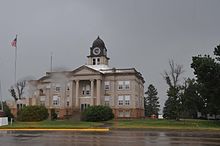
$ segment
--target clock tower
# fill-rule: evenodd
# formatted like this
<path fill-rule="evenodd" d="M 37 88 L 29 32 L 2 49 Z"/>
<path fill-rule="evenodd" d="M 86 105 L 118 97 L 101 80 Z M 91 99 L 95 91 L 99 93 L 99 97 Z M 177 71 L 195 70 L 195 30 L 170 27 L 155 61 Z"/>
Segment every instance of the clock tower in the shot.
<path fill-rule="evenodd" d="M 91 48 L 90 46 L 90 54 L 91 55 L 87 56 L 88 60 L 88 65 L 108 65 L 108 62 L 109 58 L 107 56 L 107 49 L 106 49 L 104 41 L 98 36 L 98 37 L 93 43 Z"/>

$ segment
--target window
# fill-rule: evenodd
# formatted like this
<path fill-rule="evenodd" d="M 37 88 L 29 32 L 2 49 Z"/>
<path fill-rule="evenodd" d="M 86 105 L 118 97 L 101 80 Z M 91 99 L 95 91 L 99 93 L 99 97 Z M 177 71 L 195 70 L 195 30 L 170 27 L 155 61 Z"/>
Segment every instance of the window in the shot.
<path fill-rule="evenodd" d="M 41 96 L 40 99 L 40 105 L 45 106 L 45 102 L 46 98 L 45 96 Z"/>
<path fill-rule="evenodd" d="M 92 60 L 92 64 L 95 65 L 99 65 L 100 63 L 100 58 L 93 58 Z"/>
<path fill-rule="evenodd" d="M 85 87 L 82 87 L 82 94 L 85 95 Z"/>
<path fill-rule="evenodd" d="M 126 117 L 130 117 L 130 111 L 125 111 L 124 116 Z"/>
<path fill-rule="evenodd" d="M 53 105 L 57 106 L 58 104 L 59 106 L 60 97 L 56 96 L 53 96 Z"/>
<path fill-rule="evenodd" d="M 58 100 L 53 100 L 53 105 L 58 105 L 59 104 Z"/>
<path fill-rule="evenodd" d="M 97 65 L 101 64 L 100 63 L 100 58 L 97 58 Z"/>
<path fill-rule="evenodd" d="M 123 117 L 124 115 L 123 111 L 119 111 L 118 116 L 119 117 Z"/>
<path fill-rule="evenodd" d="M 105 81 L 105 90 L 110 90 L 110 81 Z"/>
<path fill-rule="evenodd" d="M 130 89 L 130 81 L 118 81 L 118 89 L 121 90 L 125 89 L 126 90 Z"/>
<path fill-rule="evenodd" d="M 58 93 L 60 91 L 60 87 L 56 87 L 57 88 L 55 89 Z"/>
<path fill-rule="evenodd" d="M 123 81 L 118 81 L 118 89 L 121 90 L 123 89 Z"/>
<path fill-rule="evenodd" d="M 66 90 L 69 91 L 70 89 L 70 83 L 67 83 L 67 87 Z"/>
<path fill-rule="evenodd" d="M 69 107 L 70 101 L 69 103 L 70 99 L 69 95 L 67 95 L 66 99 L 67 97 L 66 102 L 67 107 Z"/>
<path fill-rule="evenodd" d="M 90 85 L 86 84 L 88 85 L 83 85 L 82 90 L 82 94 L 87 96 L 90 95 Z"/>
<path fill-rule="evenodd" d="M 118 96 L 118 105 L 123 105 L 123 96 Z"/>
<path fill-rule="evenodd" d="M 40 99 L 40 101 L 45 101 L 46 99 L 46 97 L 45 96 L 41 96 Z"/>
<path fill-rule="evenodd" d="M 53 105 L 59 105 L 59 101 L 57 100 L 53 100 Z"/>
<path fill-rule="evenodd" d="M 94 66 L 95 64 L 96 66 L 96 59 L 94 57 L 92 61 Z"/>
<path fill-rule="evenodd" d="M 56 84 L 55 89 L 56 92 L 59 92 L 61 88 L 60 89 L 60 84 Z"/>
<path fill-rule="evenodd" d="M 24 104 L 17 104 L 17 109 L 23 109 L 21 108 L 26 107 L 26 105 Z"/>
<path fill-rule="evenodd" d="M 130 81 L 124 81 L 124 85 L 125 89 L 130 89 Z"/>
<path fill-rule="evenodd" d="M 39 94 L 41 97 L 44 93 L 43 94 L 43 89 L 39 89 Z"/>
<path fill-rule="evenodd" d="M 86 90 L 86 95 L 90 95 L 90 91 L 88 90 Z"/>
<path fill-rule="evenodd" d="M 120 95 L 122 96 L 118 96 L 118 105 L 130 105 L 130 95 Z"/>
<path fill-rule="evenodd" d="M 110 96 L 105 96 L 105 98 L 104 102 L 105 106 L 110 106 Z"/>
<path fill-rule="evenodd" d="M 59 118 L 60 117 L 59 112 L 59 110 L 56 110 L 55 113 L 57 114 L 57 118 Z"/>
<path fill-rule="evenodd" d="M 90 85 L 86 85 L 86 95 L 90 95 Z"/>
<path fill-rule="evenodd" d="M 40 101 L 40 105 L 43 106 L 45 106 L 45 101 Z"/>
<path fill-rule="evenodd" d="M 47 84 L 46 87 L 46 89 L 50 89 L 51 84 Z"/>
<path fill-rule="evenodd" d="M 81 104 L 81 106 L 80 110 L 83 111 L 89 107 L 90 107 L 90 104 Z"/>
<path fill-rule="evenodd" d="M 126 95 L 125 97 L 124 95 L 125 101 L 125 105 L 130 105 L 130 95 Z"/>

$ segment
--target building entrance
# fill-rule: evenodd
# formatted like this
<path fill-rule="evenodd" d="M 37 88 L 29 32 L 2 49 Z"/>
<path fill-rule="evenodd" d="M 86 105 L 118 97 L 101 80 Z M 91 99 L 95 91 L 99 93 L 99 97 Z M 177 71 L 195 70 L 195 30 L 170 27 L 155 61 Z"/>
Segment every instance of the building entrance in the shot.
<path fill-rule="evenodd" d="M 90 104 L 81 104 L 81 106 L 80 110 L 83 111 L 89 107 L 90 107 Z"/>

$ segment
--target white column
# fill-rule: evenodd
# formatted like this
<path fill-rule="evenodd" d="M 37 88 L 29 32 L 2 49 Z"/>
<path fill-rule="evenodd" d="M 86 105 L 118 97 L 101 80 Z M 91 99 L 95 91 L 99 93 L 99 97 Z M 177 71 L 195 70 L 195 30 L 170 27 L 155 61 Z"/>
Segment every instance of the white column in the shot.
<path fill-rule="evenodd" d="M 70 102 L 69 103 L 72 108 L 73 106 L 73 81 L 71 81 L 70 85 L 69 89 L 70 87 L 69 94 L 70 98 Z"/>
<path fill-rule="evenodd" d="M 101 87 L 101 80 L 99 79 L 97 79 L 97 94 L 96 92 L 97 95 L 96 100 L 96 104 L 99 105 L 101 104 L 101 89 L 100 91 Z"/>
<path fill-rule="evenodd" d="M 76 102 L 75 106 L 78 107 L 79 107 L 79 80 L 76 80 Z"/>
<path fill-rule="evenodd" d="M 49 95 L 49 101 L 48 102 L 49 108 L 52 108 L 52 106 L 53 100 L 52 102 L 53 98 L 53 94 L 54 90 L 53 91 L 53 86 L 52 82 L 50 82 L 50 86 Z"/>
<path fill-rule="evenodd" d="M 91 105 L 94 105 L 94 80 L 90 80 L 91 82 L 91 98 L 92 102 Z"/>

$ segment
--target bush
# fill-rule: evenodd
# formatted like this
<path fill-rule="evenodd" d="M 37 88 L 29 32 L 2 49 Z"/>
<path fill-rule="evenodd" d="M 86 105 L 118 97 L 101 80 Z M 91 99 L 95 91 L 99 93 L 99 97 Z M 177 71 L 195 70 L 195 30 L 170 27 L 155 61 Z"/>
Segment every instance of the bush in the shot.
<path fill-rule="evenodd" d="M 98 122 L 99 121 L 106 121 L 114 118 L 114 115 L 111 108 L 107 106 L 103 106 L 100 105 L 96 106 L 92 106 L 88 108 L 83 112 L 82 111 L 81 120 L 86 121 Z"/>
<path fill-rule="evenodd" d="M 18 115 L 17 120 L 20 121 L 32 122 L 36 121 L 40 121 L 44 120 L 48 118 L 48 110 L 43 106 L 28 106 L 26 107 L 25 107 L 18 112 Z"/>
<path fill-rule="evenodd" d="M 56 120 L 57 119 L 57 115 L 55 111 L 55 109 L 51 109 L 51 120 Z"/>

